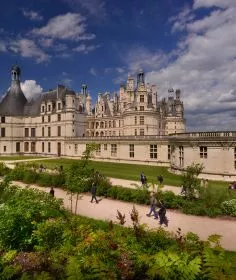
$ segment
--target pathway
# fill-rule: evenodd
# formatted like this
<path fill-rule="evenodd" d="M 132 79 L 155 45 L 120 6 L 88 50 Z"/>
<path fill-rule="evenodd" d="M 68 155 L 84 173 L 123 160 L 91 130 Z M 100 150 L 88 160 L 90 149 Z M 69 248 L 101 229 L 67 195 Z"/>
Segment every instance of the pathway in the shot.
<path fill-rule="evenodd" d="M 209 235 L 214 234 L 218 234 L 222 236 L 221 244 L 226 250 L 236 251 L 236 244 L 235 240 L 236 232 L 236 223 L 235 219 L 226 219 L 203 217 L 183 214 L 177 211 L 172 210 L 168 210 L 167 215 L 169 222 L 169 227 L 164 229 L 175 233 L 179 227 L 183 231 L 181 232 L 186 233 L 190 231 L 198 234 L 201 239 L 206 240 Z M 126 220 L 126 226 L 131 226 L 132 222 L 130 218 L 130 213 L 134 204 L 120 201 L 103 198 L 99 204 L 94 203 L 90 203 L 91 196 L 87 194 L 83 194 L 81 199 L 78 204 L 77 214 L 97 219 L 109 221 L 117 222 L 116 214 L 118 209 L 122 214 L 125 214 Z M 135 205 L 140 215 L 140 220 L 142 224 L 146 224 L 148 228 L 159 228 L 158 220 L 155 220 L 151 217 L 147 217 L 146 214 L 149 210 L 149 206 Z M 55 197 L 63 199 L 64 205 L 66 208 L 70 210 L 70 197 L 67 192 L 61 189 L 55 189 Z M 49 188 L 46 188 L 32 185 L 30 186 L 44 191 L 49 192 Z M 13 182 L 22 187 L 26 187 L 26 184 L 19 182 Z M 75 198 L 73 198 L 73 208 L 75 204 Z"/>

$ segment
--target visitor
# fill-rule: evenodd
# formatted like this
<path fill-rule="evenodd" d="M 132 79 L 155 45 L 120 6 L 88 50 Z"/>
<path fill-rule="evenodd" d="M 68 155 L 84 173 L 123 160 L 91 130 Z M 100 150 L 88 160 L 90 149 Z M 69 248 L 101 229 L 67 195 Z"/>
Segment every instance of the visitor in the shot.
<path fill-rule="evenodd" d="M 162 176 L 163 175 L 161 175 L 157 177 L 158 180 L 161 185 L 162 185 L 162 184 L 164 180 Z"/>
<path fill-rule="evenodd" d="M 42 166 L 44 165 L 40 164 L 40 172 L 42 172 L 44 167 Z"/>
<path fill-rule="evenodd" d="M 97 188 L 95 184 L 96 183 L 93 183 L 91 189 L 91 195 L 92 193 L 91 201 L 89 202 L 93 203 L 94 198 L 97 204 L 98 202 L 98 201 L 96 197 Z"/>
<path fill-rule="evenodd" d="M 141 172 L 140 177 L 141 184 L 144 185 L 145 183 L 145 176 L 143 172 Z"/>
<path fill-rule="evenodd" d="M 163 201 L 159 201 L 160 205 L 161 206 L 159 211 L 158 212 L 160 220 L 159 223 L 160 225 L 164 224 L 167 228 L 168 226 L 168 220 L 166 216 L 166 206 L 164 202 Z"/>
<path fill-rule="evenodd" d="M 208 180 L 207 178 L 204 182 L 204 188 L 208 188 Z"/>
<path fill-rule="evenodd" d="M 63 171 L 63 165 L 61 165 L 59 171 L 61 174 Z"/>
<path fill-rule="evenodd" d="M 147 215 L 146 213 L 146 216 L 150 217 L 153 212 L 154 215 L 156 220 L 157 218 L 158 220 L 158 214 L 156 210 L 157 203 L 157 199 L 156 198 L 155 193 L 153 193 L 151 194 L 150 203 L 150 211 Z"/>
<path fill-rule="evenodd" d="M 55 193 L 55 192 L 53 187 L 52 186 L 50 190 L 50 194 L 53 198 Z"/>

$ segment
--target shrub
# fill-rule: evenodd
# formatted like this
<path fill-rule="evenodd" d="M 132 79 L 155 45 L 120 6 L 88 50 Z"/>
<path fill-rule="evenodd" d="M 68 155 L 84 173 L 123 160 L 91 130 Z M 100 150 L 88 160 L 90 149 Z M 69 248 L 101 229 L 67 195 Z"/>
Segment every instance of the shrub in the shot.
<path fill-rule="evenodd" d="M 27 170 L 25 170 L 24 173 L 23 181 L 28 184 L 31 184 L 37 182 L 38 177 L 39 179 L 39 174 L 35 172 Z"/>
<path fill-rule="evenodd" d="M 234 216 L 236 216 L 236 199 L 231 199 L 233 200 L 226 201 L 221 204 L 222 212 L 227 215 Z"/>

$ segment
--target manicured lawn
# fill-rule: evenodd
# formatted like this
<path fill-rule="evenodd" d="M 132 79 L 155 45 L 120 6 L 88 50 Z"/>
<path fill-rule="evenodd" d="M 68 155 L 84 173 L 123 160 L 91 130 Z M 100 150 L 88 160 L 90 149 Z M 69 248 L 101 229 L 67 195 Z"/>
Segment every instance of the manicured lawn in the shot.
<path fill-rule="evenodd" d="M 95 169 L 101 172 L 105 175 L 109 177 L 124 179 L 131 180 L 135 180 L 140 181 L 140 173 L 143 172 L 147 176 L 148 182 L 153 182 L 157 183 L 157 176 L 162 175 L 164 179 L 164 184 L 168 185 L 177 186 L 181 185 L 181 181 L 182 176 L 173 174 L 168 172 L 168 168 L 164 167 L 151 166 L 147 165 L 140 165 L 119 163 L 105 162 L 91 161 L 91 166 Z M 54 168 L 63 165 L 65 169 L 70 166 L 74 162 L 78 160 L 70 159 L 53 159 L 51 160 L 42 160 L 42 163 L 49 168 Z M 229 183 L 217 181 L 209 181 L 209 185 L 212 185 L 218 187 L 226 187 Z M 41 161 L 37 161 L 37 163 L 41 164 Z"/>
<path fill-rule="evenodd" d="M 0 156 L 0 161 L 5 161 L 16 160 L 20 160 L 35 159 L 42 158 L 44 157 L 36 156 Z"/>

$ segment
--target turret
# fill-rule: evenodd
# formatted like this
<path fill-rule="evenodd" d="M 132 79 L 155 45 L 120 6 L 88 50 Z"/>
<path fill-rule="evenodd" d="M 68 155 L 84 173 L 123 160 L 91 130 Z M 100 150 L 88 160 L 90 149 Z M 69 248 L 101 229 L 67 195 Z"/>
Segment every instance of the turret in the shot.
<path fill-rule="evenodd" d="M 91 105 L 92 99 L 89 93 L 88 92 L 86 99 L 86 110 L 89 115 L 91 114 Z"/>
<path fill-rule="evenodd" d="M 176 89 L 176 93 L 175 91 L 176 96 L 176 100 L 180 100 L 181 90 L 180 89 Z"/>
<path fill-rule="evenodd" d="M 11 80 L 14 81 L 20 81 L 20 77 L 21 71 L 20 67 L 17 65 L 13 65 L 11 69 Z"/>
<path fill-rule="evenodd" d="M 140 69 L 137 75 L 137 83 L 138 87 L 140 84 L 144 84 L 145 82 L 144 71 L 141 69 Z"/>

